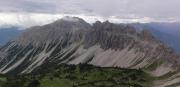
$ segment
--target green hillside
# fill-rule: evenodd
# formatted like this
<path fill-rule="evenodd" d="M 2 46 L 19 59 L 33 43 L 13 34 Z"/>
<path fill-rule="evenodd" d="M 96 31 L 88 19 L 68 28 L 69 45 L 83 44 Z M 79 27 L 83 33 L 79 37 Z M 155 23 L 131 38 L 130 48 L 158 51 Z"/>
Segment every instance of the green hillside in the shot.
<path fill-rule="evenodd" d="M 0 87 L 3 87 L 5 85 L 7 80 L 5 76 L 1 75 L 0 76 Z"/>
<path fill-rule="evenodd" d="M 45 69 L 39 69 L 35 72 L 33 74 L 25 75 L 21 75 L 14 77 L 9 78 L 7 83 L 5 87 L 50 87 L 150 87 L 151 84 L 152 86 L 152 77 L 141 70 L 132 69 L 114 68 L 102 68 L 89 65 L 79 64 L 81 65 L 59 65 L 58 67 L 52 68 L 49 67 L 44 70 Z"/>

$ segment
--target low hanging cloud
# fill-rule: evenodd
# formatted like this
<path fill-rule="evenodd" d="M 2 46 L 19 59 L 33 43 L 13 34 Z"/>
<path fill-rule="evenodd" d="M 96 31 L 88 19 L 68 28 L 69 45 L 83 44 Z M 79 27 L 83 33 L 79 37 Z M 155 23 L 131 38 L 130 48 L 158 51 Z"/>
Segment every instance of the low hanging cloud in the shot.
<path fill-rule="evenodd" d="M 93 23 L 97 21 L 99 21 L 103 22 L 108 20 L 109 21 L 113 23 L 133 23 L 138 22 L 142 23 L 157 22 L 175 22 L 174 19 L 159 20 L 148 17 L 137 17 L 127 18 L 126 16 L 126 18 L 114 16 L 107 16 L 109 17 L 101 16 L 94 16 L 79 14 L 57 14 L 41 13 L 12 13 L 6 12 L 8 13 L 0 13 L 0 24 L 1 28 L 3 26 L 5 27 L 10 25 L 13 26 L 17 26 L 25 28 L 33 26 L 42 25 L 48 24 L 53 22 L 66 16 L 74 17 L 78 17 L 83 19 L 87 22 L 89 23 Z"/>
<path fill-rule="evenodd" d="M 48 23 L 55 20 L 59 18 L 59 15 L 67 14 L 70 15 L 74 15 L 84 17 L 89 20 L 88 17 L 92 17 L 95 19 L 110 19 L 117 22 L 127 22 L 131 21 L 138 22 L 142 22 L 167 21 L 180 21 L 180 1 L 178 0 L 15 0 L 2 0 L 0 4 L 0 16 L 1 14 L 0 21 L 0 25 L 5 24 L 7 24 L 13 22 L 12 24 L 17 24 L 21 23 L 21 21 L 24 26 L 30 26 L 35 25 L 35 23 L 45 24 L 44 22 Z M 104 17 L 102 18 L 99 17 Z"/>
<path fill-rule="evenodd" d="M 11 0 L 2 0 L 0 4 L 0 11 L 8 11 L 13 12 L 11 11 L 18 12 L 26 12 L 45 13 L 57 13 L 76 14 L 90 14 L 108 16 L 123 16 L 131 14 L 141 16 L 160 17 L 179 17 L 180 13 L 180 1 L 178 0 L 133 0 L 15 0 L 17 1 Z"/>

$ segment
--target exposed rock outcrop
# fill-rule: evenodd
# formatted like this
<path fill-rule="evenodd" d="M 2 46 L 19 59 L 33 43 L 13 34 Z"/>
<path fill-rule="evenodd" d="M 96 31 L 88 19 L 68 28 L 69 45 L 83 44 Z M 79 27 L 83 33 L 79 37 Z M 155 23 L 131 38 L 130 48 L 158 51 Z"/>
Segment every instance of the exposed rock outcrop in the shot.
<path fill-rule="evenodd" d="M 180 62 L 179 61 L 179 56 L 175 54 L 172 49 L 169 48 L 152 36 L 150 32 L 146 30 L 138 31 L 132 26 L 128 24 L 112 24 L 107 21 L 102 23 L 101 22 L 97 22 L 92 25 L 88 24 L 83 20 L 79 18 L 75 18 L 66 17 L 55 22 L 51 24 L 40 26 L 33 27 L 24 32 L 24 33 L 14 40 L 8 43 L 0 49 L 1 52 L 6 55 L 0 57 L 1 58 L 0 63 L 1 63 L 0 68 L 0 72 L 8 74 L 16 73 L 29 73 L 44 64 L 50 63 L 57 64 L 57 65 L 62 63 L 73 64 L 85 63 L 103 67 L 112 67 L 135 68 L 141 68 L 146 70 L 150 73 L 155 76 L 162 76 L 167 74 L 171 72 L 175 72 L 179 67 Z"/>

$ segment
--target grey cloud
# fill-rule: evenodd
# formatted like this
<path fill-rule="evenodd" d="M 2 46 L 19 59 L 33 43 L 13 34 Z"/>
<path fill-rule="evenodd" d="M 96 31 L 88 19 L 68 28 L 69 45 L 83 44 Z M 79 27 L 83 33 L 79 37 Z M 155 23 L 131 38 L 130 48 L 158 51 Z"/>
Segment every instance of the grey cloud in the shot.
<path fill-rule="evenodd" d="M 47 13 L 51 13 L 51 14 L 55 13 L 59 13 L 78 14 L 96 15 L 109 16 L 125 16 L 130 15 L 142 17 L 153 17 L 157 19 L 166 18 L 171 18 L 173 17 L 180 18 L 180 1 L 178 0 L 15 0 L 2 0 L 0 4 L 0 11 L 6 11 L 25 12 L 30 12 Z"/>

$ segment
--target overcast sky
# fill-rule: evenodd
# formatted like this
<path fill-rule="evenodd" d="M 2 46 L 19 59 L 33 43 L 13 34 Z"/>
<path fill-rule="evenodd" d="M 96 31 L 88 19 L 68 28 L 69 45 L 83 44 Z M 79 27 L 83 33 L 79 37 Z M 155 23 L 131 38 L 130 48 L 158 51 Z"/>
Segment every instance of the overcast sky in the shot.
<path fill-rule="evenodd" d="M 108 17 L 109 16 L 117 16 L 123 18 L 142 18 L 146 17 L 152 18 L 156 20 L 167 20 L 171 19 L 173 20 L 180 21 L 180 0 L 1 0 L 0 5 L 0 13 L 14 12 L 15 13 L 38 13 L 45 14 L 43 13 L 50 14 L 77 14 L 92 15 Z"/>
<path fill-rule="evenodd" d="M 146 16 L 159 17 L 179 17 L 180 15 L 180 0 L 1 0 L 0 6 L 0 10 L 3 11 L 25 12 L 38 12 L 43 13 L 41 12 L 50 13 L 71 13 L 75 14 L 79 13 L 90 14 L 94 14 L 107 16 L 112 15 L 130 15 Z"/>

